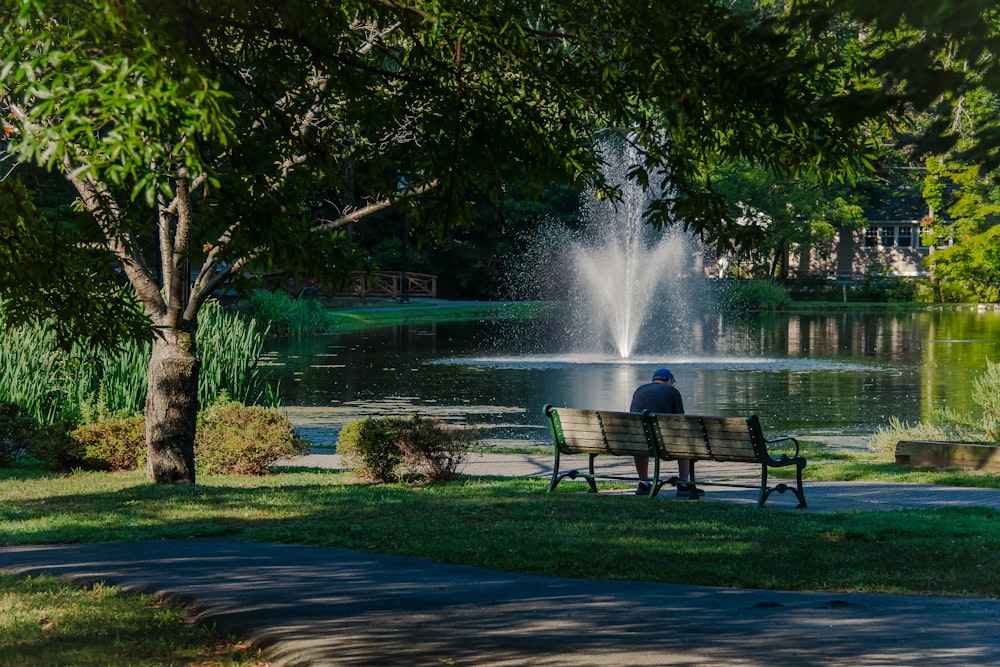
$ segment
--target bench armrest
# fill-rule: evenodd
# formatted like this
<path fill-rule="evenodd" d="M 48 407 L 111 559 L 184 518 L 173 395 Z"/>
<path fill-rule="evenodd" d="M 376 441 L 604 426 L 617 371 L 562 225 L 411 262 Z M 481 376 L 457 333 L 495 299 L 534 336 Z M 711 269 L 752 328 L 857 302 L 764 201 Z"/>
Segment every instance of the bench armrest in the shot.
<path fill-rule="evenodd" d="M 776 443 L 790 442 L 794 444 L 794 450 L 791 455 L 783 453 L 779 459 L 784 458 L 792 458 L 799 457 L 800 452 L 798 440 L 794 437 L 790 436 L 776 438 L 763 440 L 767 445 L 769 457 L 772 444 L 778 444 Z"/>

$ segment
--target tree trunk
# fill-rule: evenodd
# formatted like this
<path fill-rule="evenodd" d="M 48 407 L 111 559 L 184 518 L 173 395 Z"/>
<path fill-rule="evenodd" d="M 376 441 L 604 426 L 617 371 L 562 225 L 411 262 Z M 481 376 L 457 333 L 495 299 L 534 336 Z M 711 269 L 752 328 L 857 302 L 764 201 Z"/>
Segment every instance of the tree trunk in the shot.
<path fill-rule="evenodd" d="M 147 449 L 147 479 L 158 484 L 195 484 L 194 445 L 198 408 L 197 389 L 200 364 L 195 355 L 194 334 L 167 328 L 161 330 L 154 338 L 149 369 L 145 415 L 145 434 Z"/>

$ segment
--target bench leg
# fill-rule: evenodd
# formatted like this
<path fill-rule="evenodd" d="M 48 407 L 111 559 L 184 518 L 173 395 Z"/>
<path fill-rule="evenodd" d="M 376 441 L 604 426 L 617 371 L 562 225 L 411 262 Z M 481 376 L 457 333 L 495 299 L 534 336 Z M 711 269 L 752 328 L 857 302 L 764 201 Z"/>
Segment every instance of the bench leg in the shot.
<path fill-rule="evenodd" d="M 598 493 L 598 491 L 595 480 L 595 465 L 596 454 L 589 454 L 589 470 L 590 476 L 586 478 L 590 488 L 589 491 L 591 493 Z"/>
<path fill-rule="evenodd" d="M 796 487 L 792 488 L 783 483 L 779 484 L 772 488 L 767 487 L 768 473 L 767 466 L 762 464 L 761 481 L 761 486 L 758 507 L 764 507 L 766 501 L 771 494 L 776 491 L 783 495 L 787 491 L 792 491 L 800 503 L 795 507 L 798 509 L 803 509 L 807 507 L 802 486 L 802 465 L 796 465 Z"/>
<path fill-rule="evenodd" d="M 651 487 L 649 495 L 649 499 L 656 497 L 663 483 L 660 480 L 660 458 L 656 455 L 652 456 L 654 468 Z"/>
<path fill-rule="evenodd" d="M 559 475 L 560 459 L 560 454 L 557 446 L 556 448 L 554 456 L 552 477 L 548 491 L 550 493 L 555 489 L 561 479 Z"/>
<path fill-rule="evenodd" d="M 564 478 L 576 479 L 581 473 L 576 469 L 560 473 L 560 454 L 557 447 L 554 457 L 552 477 L 547 492 L 551 493 Z M 589 486 L 589 492 L 594 493 L 598 492 L 596 484 L 593 477 L 587 477 L 587 481 Z M 594 475 L 594 463 L 595 455 L 590 455 L 590 474 Z"/>
<path fill-rule="evenodd" d="M 797 508 L 802 509 L 807 508 L 802 482 L 802 471 L 805 464 L 800 465 L 796 465 L 796 487 L 793 491 L 799 501 Z"/>

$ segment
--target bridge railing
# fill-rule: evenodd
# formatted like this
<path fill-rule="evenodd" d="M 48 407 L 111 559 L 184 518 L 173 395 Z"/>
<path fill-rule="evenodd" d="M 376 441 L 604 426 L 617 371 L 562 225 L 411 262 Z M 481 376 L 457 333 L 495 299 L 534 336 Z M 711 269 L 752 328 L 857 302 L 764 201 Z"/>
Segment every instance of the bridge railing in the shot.
<path fill-rule="evenodd" d="M 402 272 L 383 272 L 368 274 L 357 272 L 352 274 L 352 281 L 353 289 L 351 293 L 362 298 L 373 297 L 398 298 L 403 294 L 403 277 Z M 407 272 L 406 278 L 407 296 L 418 297 L 436 298 L 437 288 L 437 276 L 426 274 Z"/>

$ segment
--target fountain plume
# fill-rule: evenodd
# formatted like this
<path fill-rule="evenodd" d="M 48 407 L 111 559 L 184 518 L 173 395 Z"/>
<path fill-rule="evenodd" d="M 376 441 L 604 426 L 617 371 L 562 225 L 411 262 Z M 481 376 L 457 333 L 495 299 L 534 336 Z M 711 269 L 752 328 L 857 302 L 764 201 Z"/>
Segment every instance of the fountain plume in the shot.
<path fill-rule="evenodd" d="M 644 331 L 652 326 L 651 320 L 670 311 L 686 310 L 688 293 L 680 282 L 688 273 L 692 247 L 685 234 L 654 229 L 645 222 L 644 216 L 656 193 L 645 190 L 625 175 L 638 162 L 638 154 L 628 147 L 618 150 L 604 147 L 607 180 L 620 191 L 620 199 L 598 199 L 592 191 L 585 198 L 585 212 L 590 223 L 584 239 L 574 243 L 572 253 L 580 288 L 579 299 L 587 305 L 585 317 L 609 336 L 615 352 L 623 359 L 631 357 L 643 335 L 659 337 L 662 332 Z M 668 327 L 668 318 L 664 317 L 659 327 Z"/>

